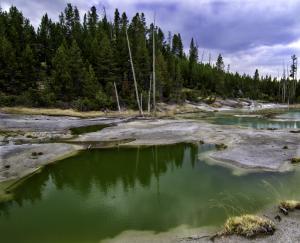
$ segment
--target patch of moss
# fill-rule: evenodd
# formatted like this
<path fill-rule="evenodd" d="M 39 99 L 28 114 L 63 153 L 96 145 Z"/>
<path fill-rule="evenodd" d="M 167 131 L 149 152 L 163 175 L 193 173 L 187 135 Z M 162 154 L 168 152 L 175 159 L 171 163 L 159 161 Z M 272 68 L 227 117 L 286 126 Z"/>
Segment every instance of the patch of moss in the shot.
<path fill-rule="evenodd" d="M 220 144 L 215 144 L 216 149 L 219 150 L 224 150 L 228 148 L 228 146 L 222 143 Z"/>
<path fill-rule="evenodd" d="M 266 218 L 254 215 L 243 215 L 241 216 L 235 217 L 231 217 L 226 221 L 222 235 L 237 235 L 247 237 L 249 238 L 264 235 L 272 235 L 275 231 L 275 224 L 270 220 Z"/>
<path fill-rule="evenodd" d="M 300 163 L 300 157 L 295 157 L 291 159 L 291 163 L 293 164 L 297 164 Z"/>
<path fill-rule="evenodd" d="M 299 211 L 300 207 L 300 201 L 290 200 L 285 200 L 287 201 L 282 201 L 279 206 L 279 207 L 284 209 L 288 211 L 292 211 L 296 209 L 298 209 Z"/>

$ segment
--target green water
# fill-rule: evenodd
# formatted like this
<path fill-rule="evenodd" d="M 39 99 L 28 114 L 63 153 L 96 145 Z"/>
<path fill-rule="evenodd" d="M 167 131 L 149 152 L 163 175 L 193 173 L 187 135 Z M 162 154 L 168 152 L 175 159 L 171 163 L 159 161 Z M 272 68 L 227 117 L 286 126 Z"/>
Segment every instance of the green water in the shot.
<path fill-rule="evenodd" d="M 273 119 L 275 120 L 265 118 L 251 117 L 226 116 L 215 116 L 217 117 L 211 119 L 214 124 L 225 125 L 236 125 L 244 127 L 249 127 L 257 129 L 265 129 L 269 128 L 280 129 L 296 129 L 300 128 L 300 121 L 296 121 L 288 120 L 285 121 L 281 119 Z"/>
<path fill-rule="evenodd" d="M 213 148 L 208 145 L 198 146 L 181 144 L 170 146 L 139 148 L 105 149 L 85 151 L 76 156 L 48 166 L 40 173 L 33 176 L 26 181 L 14 191 L 15 197 L 13 201 L 5 202 L 0 204 L 0 230 L 1 242 L 9 243 L 60 242 L 95 242 L 108 237 L 114 237 L 126 230 L 152 230 L 156 232 L 167 231 L 184 223 L 192 227 L 210 226 L 218 226 L 223 223 L 228 215 L 257 211 L 273 204 L 280 198 L 300 199 L 300 177 L 298 171 L 283 173 L 254 173 L 242 176 L 234 176 L 229 168 L 209 165 L 199 158 L 199 154 Z"/>
<path fill-rule="evenodd" d="M 289 111 L 284 113 L 284 114 L 279 115 L 278 118 L 285 119 L 295 120 L 300 121 L 300 110 L 296 109 L 292 109 L 294 110 L 289 110 Z"/>
<path fill-rule="evenodd" d="M 90 133 L 99 131 L 107 127 L 109 127 L 109 125 L 105 125 L 101 124 L 102 125 L 92 125 L 88 126 L 76 127 L 70 129 L 73 135 L 78 135 L 86 133 Z"/>
<path fill-rule="evenodd" d="M 274 117 L 274 118 L 270 119 L 262 117 L 258 117 L 254 115 L 249 114 L 253 116 L 247 116 L 247 114 L 240 113 L 238 114 L 230 114 L 220 112 L 220 114 L 214 113 L 207 117 L 206 119 L 211 122 L 215 124 L 222 125 L 235 125 L 245 127 L 249 127 L 257 129 L 266 129 L 270 128 L 277 129 L 300 129 L 300 110 L 289 110 L 280 115 Z"/>

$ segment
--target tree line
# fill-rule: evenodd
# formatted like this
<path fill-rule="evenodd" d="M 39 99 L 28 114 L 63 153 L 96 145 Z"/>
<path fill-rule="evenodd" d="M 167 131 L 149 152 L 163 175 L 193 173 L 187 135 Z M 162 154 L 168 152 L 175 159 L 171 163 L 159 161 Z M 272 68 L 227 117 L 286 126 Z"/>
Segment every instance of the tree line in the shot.
<path fill-rule="evenodd" d="M 155 97 L 158 101 L 179 103 L 186 100 L 197 101 L 218 96 L 232 98 L 240 97 L 273 101 L 295 102 L 300 100 L 300 88 L 295 75 L 295 62 L 292 63 L 291 72 L 279 80 L 270 76 L 261 77 L 256 69 L 254 76 L 230 72 L 229 67 L 226 71 L 223 58 L 220 54 L 215 64 L 199 62 L 198 46 L 193 38 L 190 43 L 189 53 L 185 53 L 182 39 L 180 33 L 165 35 L 161 28 L 153 24 L 147 27 L 145 15 L 137 12 L 130 21 L 125 12 L 121 14 L 116 8 L 113 20 L 109 20 L 104 10 L 100 13 L 93 5 L 81 20 L 78 8 L 69 3 L 56 21 L 52 21 L 46 13 L 42 18 L 39 26 L 36 30 L 17 8 L 13 6 L 7 11 L 0 10 L 0 105 L 5 106 L 26 105 L 24 106 L 74 108 L 80 110 L 117 109 L 116 90 L 122 107 L 137 108 L 137 104 L 134 89 L 133 75 L 131 66 L 126 35 L 128 34 L 139 94 L 143 108 L 147 109 L 147 102 L 150 96 L 153 77 L 153 58 L 155 58 Z M 153 55 L 153 43 L 155 47 L 155 55 Z"/>

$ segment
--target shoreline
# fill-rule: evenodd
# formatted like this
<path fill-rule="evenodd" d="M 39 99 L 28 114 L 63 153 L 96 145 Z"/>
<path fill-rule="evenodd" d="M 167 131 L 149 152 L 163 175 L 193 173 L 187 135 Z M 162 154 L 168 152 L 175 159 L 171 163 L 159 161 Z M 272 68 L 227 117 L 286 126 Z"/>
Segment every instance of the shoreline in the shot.
<path fill-rule="evenodd" d="M 192 102 L 186 101 L 181 104 L 175 104 L 157 103 L 157 115 L 158 117 L 171 115 L 188 113 L 195 112 L 233 111 L 236 110 L 247 111 L 251 112 L 267 110 L 290 109 L 300 108 L 300 104 L 292 104 L 274 103 L 259 101 L 250 100 L 241 98 L 242 99 L 217 99 L 213 104 L 207 104 L 203 102 Z M 15 107 L 0 107 L 0 113 L 27 115 L 61 116 L 73 117 L 82 118 L 98 118 L 102 117 L 109 118 L 120 118 L 133 117 L 140 116 L 138 110 L 126 109 L 121 109 L 120 112 L 115 110 L 95 111 L 80 112 L 73 109 L 47 108 L 37 108 L 17 106 Z M 144 112 L 146 116 L 149 116 L 148 112 Z"/>

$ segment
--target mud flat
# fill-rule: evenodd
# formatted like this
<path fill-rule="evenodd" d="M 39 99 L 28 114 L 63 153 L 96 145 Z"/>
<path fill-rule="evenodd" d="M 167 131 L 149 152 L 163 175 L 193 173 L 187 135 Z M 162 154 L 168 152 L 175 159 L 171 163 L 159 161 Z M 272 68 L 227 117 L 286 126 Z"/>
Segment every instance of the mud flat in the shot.
<path fill-rule="evenodd" d="M 0 182 L 19 179 L 36 171 L 42 167 L 47 164 L 69 156 L 75 153 L 82 148 L 81 146 L 68 144 L 54 143 L 49 144 L 33 144 L 13 145 L 9 145 L 1 146 L 0 157 L 1 157 L 0 164 Z"/>
<path fill-rule="evenodd" d="M 68 131 L 70 128 L 87 126 L 91 125 L 108 124 L 112 124 L 127 120 L 129 118 L 106 118 L 102 117 L 96 118 L 88 118 L 82 119 L 77 117 L 61 116 L 55 116 L 33 115 L 26 115 L 10 114 L 0 113 L 0 130 L 13 130 L 37 132 L 47 132 L 45 131 L 54 132 L 61 132 Z"/>
<path fill-rule="evenodd" d="M 198 121 L 184 120 L 153 120 L 149 121 L 136 121 L 120 124 L 114 127 L 106 128 L 99 132 L 85 134 L 73 140 L 79 142 L 91 142 L 110 141 L 116 139 L 133 139 L 134 141 L 125 144 L 125 146 L 156 145 L 171 144 L 184 142 L 189 143 L 195 143 L 202 142 L 212 144 L 224 144 L 227 148 L 220 151 L 214 151 L 208 154 L 212 161 L 232 165 L 246 169 L 256 169 L 270 171 L 286 171 L 292 168 L 290 161 L 291 158 L 300 156 L 300 142 L 299 134 L 290 133 L 288 129 L 270 131 L 236 127 L 232 126 L 220 126 Z"/>

